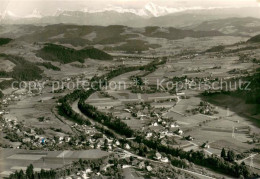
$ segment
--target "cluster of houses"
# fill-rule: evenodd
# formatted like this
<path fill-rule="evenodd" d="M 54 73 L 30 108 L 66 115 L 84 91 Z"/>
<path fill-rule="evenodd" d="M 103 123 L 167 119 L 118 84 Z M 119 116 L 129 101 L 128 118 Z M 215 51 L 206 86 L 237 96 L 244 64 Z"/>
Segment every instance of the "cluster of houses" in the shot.
<path fill-rule="evenodd" d="M 0 110 L 0 116 L 2 116 L 6 114 L 9 114 L 9 111 L 4 109 Z"/>
<path fill-rule="evenodd" d="M 39 147 L 44 144 L 45 144 L 46 140 L 46 137 L 41 135 L 38 135 L 34 129 L 32 128 L 29 130 L 25 130 L 23 129 L 28 128 L 21 123 L 17 122 L 17 119 L 15 118 L 12 119 L 8 117 L 3 117 L 3 122 L 1 127 L 7 131 L 17 134 L 16 136 L 18 137 L 16 140 L 21 142 L 16 143 L 16 144 L 12 147 L 19 148 L 24 144 L 25 145 L 30 144 L 35 147 Z M 48 140 L 50 140 L 49 138 Z"/>
<path fill-rule="evenodd" d="M 110 151 L 114 148 L 118 147 L 122 147 L 126 149 L 131 149 L 131 148 L 129 144 L 125 144 L 122 146 L 122 144 L 117 140 L 116 140 L 109 138 L 103 134 L 98 132 L 95 127 L 91 127 L 86 125 L 78 125 L 76 122 L 72 127 L 72 128 L 76 128 L 79 131 L 85 134 L 87 134 L 85 139 L 83 140 L 85 141 L 81 141 L 77 139 L 75 142 L 76 142 L 76 146 L 88 143 L 90 148 L 98 149 L 102 149 L 106 148 L 106 150 Z"/>
<path fill-rule="evenodd" d="M 121 149 L 117 149 L 116 151 L 115 149 L 114 155 L 113 157 L 117 158 L 122 159 L 124 160 L 124 164 L 120 166 L 117 166 L 120 168 L 135 167 L 141 170 L 143 170 L 149 172 L 153 171 L 154 169 L 153 164 L 137 157 L 132 157 L 132 159 L 130 159 L 130 157 L 123 154 L 123 151 Z M 156 152 L 153 157 L 154 160 L 157 161 L 164 163 L 168 163 L 169 161 L 169 159 L 168 158 L 163 156 L 158 152 Z"/>
<path fill-rule="evenodd" d="M 154 159 L 155 159 L 162 162 L 166 163 L 170 162 L 169 161 L 167 157 L 163 157 L 159 152 L 156 152 L 155 155 Z"/>
<path fill-rule="evenodd" d="M 7 128 L 8 129 L 17 129 L 17 126 L 16 126 L 18 123 L 16 119 L 15 118 L 11 119 L 13 118 L 3 117 L 2 116 L 1 120 L 2 118 L 1 129 Z M 2 111 L 3 114 L 6 112 Z"/>
<path fill-rule="evenodd" d="M 183 131 L 179 128 L 173 132 L 166 129 L 162 129 L 157 132 L 150 130 L 149 130 L 145 132 L 145 136 L 147 139 L 154 138 L 163 139 L 167 136 L 168 137 L 172 137 L 176 135 L 183 135 Z"/>
<path fill-rule="evenodd" d="M 31 129 L 30 132 L 22 131 L 24 132 L 18 131 L 17 130 L 18 135 L 20 134 L 21 136 L 21 133 L 23 137 L 22 142 L 22 143 L 27 144 L 25 143 L 30 143 L 33 145 L 31 146 L 38 147 L 44 144 L 45 144 L 46 140 L 47 140 L 46 137 L 39 135 L 38 136 L 34 129 Z M 50 140 L 49 138 L 48 140 Z"/>
<path fill-rule="evenodd" d="M 53 138 L 46 137 L 44 134 L 37 134 L 36 128 L 34 128 L 26 126 L 22 123 L 17 121 L 17 119 L 12 117 L 8 115 L 6 115 L 2 117 L 1 131 L 2 130 L 8 132 L 14 133 L 16 137 L 15 141 L 19 141 L 20 142 L 16 142 L 11 146 L 16 148 L 20 148 L 24 145 L 27 146 L 31 146 L 37 148 L 39 148 L 43 146 L 44 145 L 54 145 L 57 143 L 55 139 Z M 58 137 L 58 143 L 67 142 L 71 141 L 70 140 L 70 137 L 66 136 L 67 137 Z"/>
<path fill-rule="evenodd" d="M 90 178 L 90 176 L 93 172 L 89 167 L 88 169 L 80 171 L 81 172 L 77 172 L 75 177 L 73 176 L 68 176 L 64 179 L 72 179 L 77 178 L 86 179 Z M 98 176 L 101 174 L 99 172 L 95 174 Z"/>
<path fill-rule="evenodd" d="M 6 106 L 12 101 L 18 101 L 22 96 L 23 95 L 25 94 L 23 93 L 18 95 L 17 94 L 13 94 L 6 96 L 1 100 L 0 99 L 0 104 L 4 105 L 2 106 Z M 1 110 L 0 113 L 1 115 Z"/>
<path fill-rule="evenodd" d="M 139 168 L 138 169 L 149 173 L 158 170 L 151 162 L 149 162 L 133 157 L 131 160 L 130 157 L 122 158 L 116 154 L 114 154 L 110 156 L 112 157 L 110 158 L 116 158 L 122 161 L 115 164 L 104 164 L 99 172 L 95 173 L 89 168 L 85 170 L 80 171 L 75 174 L 71 176 L 66 177 L 66 179 L 78 178 L 87 179 L 87 178 L 97 176 L 97 177 L 103 175 L 101 174 L 109 170 L 107 169 L 110 167 L 111 167 L 119 169 L 123 169 L 131 167 Z M 163 163 L 168 163 L 169 161 L 167 157 L 163 157 L 160 153 L 157 152 L 154 157 L 154 159 Z"/>
<path fill-rule="evenodd" d="M 148 127 L 143 127 L 142 130 L 143 131 L 145 136 L 147 139 L 156 137 L 157 138 L 162 139 L 166 137 L 166 136 L 171 137 L 175 135 L 177 135 L 181 136 L 184 134 L 183 130 L 181 130 L 179 125 L 175 122 L 172 120 L 167 119 L 169 118 L 164 118 L 162 115 L 155 112 L 154 111 L 153 115 L 156 119 L 152 121 Z M 144 118 L 150 118 L 150 115 L 146 113 L 141 113 L 139 110 L 136 114 L 136 117 L 141 120 L 144 120 Z M 127 112 L 130 113 L 133 111 L 130 109 L 125 109 L 123 110 Z M 188 139 L 193 141 L 192 137 Z"/>
<path fill-rule="evenodd" d="M 75 123 L 72 127 L 82 134 L 83 134 L 85 140 L 81 140 L 77 138 L 72 137 L 68 134 L 61 132 L 56 132 L 54 136 L 46 136 L 44 133 L 46 132 L 39 133 L 38 131 L 39 129 L 34 128 L 25 126 L 25 125 L 8 115 L 5 115 L 2 119 L 2 123 L 0 129 L 6 131 L 11 132 L 17 134 L 15 139 L 17 144 L 13 147 L 17 148 L 21 148 L 24 146 L 30 147 L 39 148 L 50 146 L 54 147 L 57 146 L 61 147 L 64 145 L 69 146 L 71 144 L 78 147 L 87 146 L 87 148 L 100 149 L 112 150 L 112 149 L 120 146 L 126 149 L 132 148 L 127 144 L 122 145 L 118 140 L 111 139 L 107 138 L 104 134 L 98 133 L 95 127 L 91 127 L 86 125 L 79 125 Z M 52 130 L 56 130 L 51 128 L 50 128 Z"/>
<path fill-rule="evenodd" d="M 160 134 L 166 136 L 166 135 L 170 136 L 168 135 L 173 135 L 173 133 L 171 132 L 169 131 L 174 131 L 172 130 L 177 129 L 174 133 L 176 133 L 178 135 L 183 135 L 183 131 L 181 130 L 179 125 L 177 123 L 170 120 L 166 119 L 158 114 L 156 112 L 155 114 L 157 118 L 157 120 L 153 122 L 152 121 L 150 127 L 156 127 L 160 125 L 160 126 L 164 128 L 163 129 L 160 133 Z"/>
<path fill-rule="evenodd" d="M 216 114 L 215 107 L 206 102 L 201 102 L 198 108 L 195 109 L 202 114 L 209 115 L 213 115 L 215 112 Z"/>

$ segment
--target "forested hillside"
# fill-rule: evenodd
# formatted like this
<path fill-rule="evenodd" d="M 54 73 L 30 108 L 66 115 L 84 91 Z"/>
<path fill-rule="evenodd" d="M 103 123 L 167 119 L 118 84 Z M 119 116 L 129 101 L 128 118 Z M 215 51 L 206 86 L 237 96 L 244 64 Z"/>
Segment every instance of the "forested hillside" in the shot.
<path fill-rule="evenodd" d="M 86 48 L 81 50 L 77 50 L 59 45 L 48 43 L 41 49 L 36 53 L 36 56 L 40 57 L 45 60 L 50 61 L 56 61 L 64 64 L 73 62 L 77 61 L 83 64 L 86 58 L 90 58 L 100 60 L 112 60 L 112 56 L 102 51 L 95 48 Z"/>

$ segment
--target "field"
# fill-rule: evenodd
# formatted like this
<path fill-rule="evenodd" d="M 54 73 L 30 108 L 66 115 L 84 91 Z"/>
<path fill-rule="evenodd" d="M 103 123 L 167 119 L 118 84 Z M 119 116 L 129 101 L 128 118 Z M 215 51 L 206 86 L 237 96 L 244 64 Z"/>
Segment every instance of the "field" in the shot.
<path fill-rule="evenodd" d="M 17 150 L 1 149 L 0 168 L 0 176 L 5 178 L 6 174 L 7 174 L 21 169 L 25 171 L 27 167 L 31 164 L 35 165 L 34 166 L 34 170 L 39 172 L 41 168 L 47 170 L 59 168 L 67 164 L 71 164 L 74 161 L 78 161 L 76 160 L 83 159 L 94 160 L 103 158 L 109 156 L 109 153 L 99 150 L 74 151 L 63 151 L 65 152 L 59 151 L 46 151 L 48 152 L 41 151 Z"/>
<path fill-rule="evenodd" d="M 0 61 L 1 59 L 0 64 L 0 71 L 4 71 L 8 72 L 12 71 L 12 70 L 14 67 L 16 65 L 11 62 L 7 60 L 4 60 L 1 56 Z"/>

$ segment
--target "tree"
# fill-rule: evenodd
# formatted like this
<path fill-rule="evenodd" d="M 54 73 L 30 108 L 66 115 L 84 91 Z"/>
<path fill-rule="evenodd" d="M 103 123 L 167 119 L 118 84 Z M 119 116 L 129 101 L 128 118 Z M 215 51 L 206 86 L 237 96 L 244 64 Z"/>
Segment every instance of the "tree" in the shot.
<path fill-rule="evenodd" d="M 235 153 L 231 150 L 229 150 L 227 154 L 227 160 L 231 162 L 234 162 L 235 158 Z"/>
<path fill-rule="evenodd" d="M 221 157 L 225 159 L 226 157 L 226 152 L 224 148 L 223 148 L 221 152 Z"/>
<path fill-rule="evenodd" d="M 32 164 L 31 164 L 27 167 L 26 171 L 26 175 L 28 179 L 34 179 L 34 173 L 33 168 L 34 168 Z"/>
<path fill-rule="evenodd" d="M 4 95 L 0 89 L 0 100 Z"/>
<path fill-rule="evenodd" d="M 84 170 L 84 164 L 82 159 L 79 159 L 79 164 L 81 169 Z"/>
<path fill-rule="evenodd" d="M 104 141 L 104 146 L 103 148 L 106 152 L 108 149 L 108 140 L 106 138 Z"/>
<path fill-rule="evenodd" d="M 136 83 L 139 87 L 140 86 L 144 84 L 142 78 L 138 76 L 136 78 Z"/>

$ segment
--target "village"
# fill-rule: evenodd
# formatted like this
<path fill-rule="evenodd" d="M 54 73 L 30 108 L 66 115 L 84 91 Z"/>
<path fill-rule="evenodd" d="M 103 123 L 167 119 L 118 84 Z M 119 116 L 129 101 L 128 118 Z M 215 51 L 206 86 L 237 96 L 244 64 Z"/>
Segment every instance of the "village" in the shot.
<path fill-rule="evenodd" d="M 186 15 L 184 8 L 156 6 L 150 3 L 147 9 L 139 12 L 129 8 L 126 15 L 122 7 L 106 11 L 72 11 L 58 8 L 57 16 L 38 17 L 38 10 L 33 11 L 37 17 L 21 18 L 21 24 L 8 23 L 0 26 L 0 178 L 13 179 L 51 179 L 124 178 L 128 179 L 165 178 L 201 178 L 205 179 L 240 178 L 256 178 L 260 176 L 259 89 L 260 48 L 259 41 L 260 20 L 252 17 L 225 17 L 229 8 L 216 18 L 206 16 L 207 12 L 215 13 L 223 9 L 208 7 L 204 9 L 191 8 Z M 161 9 L 166 14 L 173 9 L 180 11 L 178 16 L 157 15 Z M 147 10 L 158 10 L 158 12 L 141 18 L 132 12 L 147 13 Z M 127 19 L 124 25 L 112 19 Z M 3 15 L 8 16 L 13 14 L 0 12 L 2 24 Z M 110 21 L 104 25 L 95 25 L 102 21 Z M 53 7 L 56 2 L 45 9 Z M 50 3 L 46 1 L 41 6 Z M 85 21 L 91 21 L 86 26 Z M 171 26 L 172 22 L 178 25 Z"/>

